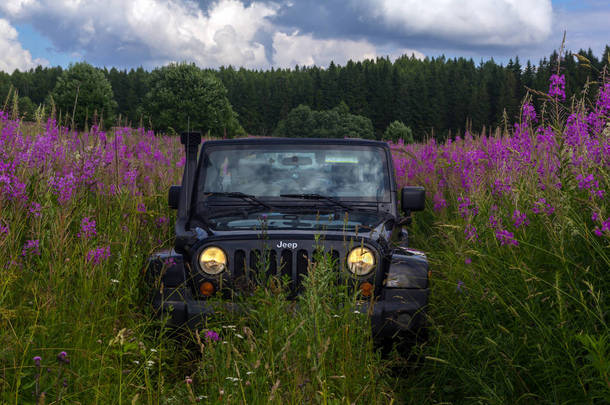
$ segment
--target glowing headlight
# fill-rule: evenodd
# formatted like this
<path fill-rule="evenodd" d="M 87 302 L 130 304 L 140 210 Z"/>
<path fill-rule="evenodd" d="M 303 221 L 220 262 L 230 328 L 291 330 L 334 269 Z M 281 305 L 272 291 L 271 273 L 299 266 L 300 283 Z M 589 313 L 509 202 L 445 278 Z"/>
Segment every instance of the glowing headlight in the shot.
<path fill-rule="evenodd" d="M 374 269 L 375 265 L 375 258 L 373 253 L 370 249 L 363 247 L 357 247 L 352 250 L 347 257 L 347 265 L 349 270 L 354 274 L 360 276 L 367 275 Z"/>
<path fill-rule="evenodd" d="M 219 248 L 215 247 L 208 247 L 201 252 L 199 256 L 199 263 L 202 270 L 206 273 L 212 275 L 216 275 L 222 272 L 226 269 L 227 262 L 227 258 L 225 253 Z"/>

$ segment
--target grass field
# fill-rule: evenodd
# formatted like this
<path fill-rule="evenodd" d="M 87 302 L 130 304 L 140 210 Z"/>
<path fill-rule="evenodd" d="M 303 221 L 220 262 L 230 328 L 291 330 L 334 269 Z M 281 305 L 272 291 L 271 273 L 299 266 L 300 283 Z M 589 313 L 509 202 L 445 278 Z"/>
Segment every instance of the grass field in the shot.
<path fill-rule="evenodd" d="M 412 245 L 427 252 L 432 267 L 429 341 L 413 349 L 421 360 L 417 369 L 396 353 L 382 359 L 372 344 L 366 316 L 350 310 L 354 297 L 334 283 L 323 262 L 310 272 L 305 292 L 296 303 L 285 299 L 281 282 L 260 287 L 249 300 L 254 311 L 247 317 L 227 313 L 210 320 L 203 329 L 177 337 L 150 315 L 141 271 L 150 252 L 172 245 L 173 213 L 167 206 L 167 187 L 179 183 L 184 161 L 177 139 L 123 127 L 107 133 L 94 127 L 87 132 L 71 132 L 52 121 L 26 125 L 5 112 L 0 114 L 0 363 L 0 403 L 83 403 L 174 404 L 189 403 L 398 403 L 573 404 L 610 402 L 610 338 L 607 322 L 610 285 L 610 223 L 608 197 L 610 182 L 610 82 L 602 77 L 599 97 L 590 105 L 580 100 L 563 100 L 560 76 L 553 79 L 542 111 L 535 111 L 527 99 L 513 128 L 491 134 L 472 134 L 440 144 L 391 145 L 400 185 L 423 185 L 427 188 L 428 204 L 410 228 Z"/>

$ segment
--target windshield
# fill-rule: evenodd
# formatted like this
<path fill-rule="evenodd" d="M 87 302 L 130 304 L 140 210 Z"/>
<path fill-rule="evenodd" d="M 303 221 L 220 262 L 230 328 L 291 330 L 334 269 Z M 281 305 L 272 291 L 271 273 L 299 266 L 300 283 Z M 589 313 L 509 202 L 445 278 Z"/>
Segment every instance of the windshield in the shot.
<path fill-rule="evenodd" d="M 199 179 L 198 193 L 200 201 L 205 200 L 204 196 L 213 193 L 242 193 L 261 198 L 290 199 L 285 195 L 294 194 L 313 194 L 345 200 L 383 202 L 390 201 L 389 174 L 385 151 L 379 147 L 343 145 L 272 145 L 233 145 L 208 147 L 204 152 Z"/>

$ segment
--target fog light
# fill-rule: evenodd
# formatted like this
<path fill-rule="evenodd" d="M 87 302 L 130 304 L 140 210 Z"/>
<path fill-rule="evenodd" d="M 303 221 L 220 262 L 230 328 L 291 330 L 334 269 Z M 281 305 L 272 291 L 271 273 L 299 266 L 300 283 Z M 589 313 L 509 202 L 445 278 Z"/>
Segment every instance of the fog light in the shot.
<path fill-rule="evenodd" d="M 207 281 L 200 284 L 199 289 L 202 295 L 206 296 L 207 297 L 212 296 L 214 292 L 214 286 L 211 282 Z"/>
<path fill-rule="evenodd" d="M 372 284 L 368 282 L 365 282 L 360 285 L 360 291 L 362 295 L 366 297 L 370 297 L 372 295 L 373 291 L 373 286 Z"/>

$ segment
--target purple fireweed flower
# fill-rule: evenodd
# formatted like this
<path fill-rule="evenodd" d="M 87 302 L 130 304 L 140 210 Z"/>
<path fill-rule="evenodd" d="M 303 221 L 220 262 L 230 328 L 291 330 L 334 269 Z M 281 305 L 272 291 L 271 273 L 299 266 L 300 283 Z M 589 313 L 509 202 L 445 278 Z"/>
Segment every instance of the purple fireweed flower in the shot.
<path fill-rule="evenodd" d="M 219 337 L 218 333 L 212 330 L 208 330 L 205 335 L 205 337 L 213 341 L 219 341 Z"/>
<path fill-rule="evenodd" d="M 471 242 L 474 242 L 479 240 L 479 238 L 476 227 L 475 226 L 471 224 L 467 224 L 465 227 L 464 232 L 466 239 Z"/>
<path fill-rule="evenodd" d="M 595 235 L 599 237 L 603 236 L 603 232 L 598 228 L 600 227 L 595 227 L 593 231 Z"/>
<path fill-rule="evenodd" d="M 489 216 L 489 223 L 491 228 L 495 229 L 502 225 L 502 223 L 501 218 L 498 218 L 493 214 Z"/>
<path fill-rule="evenodd" d="M 68 202 L 71 198 L 76 189 L 77 181 L 72 171 L 64 176 L 56 177 L 50 180 L 49 182 L 52 187 L 53 191 L 58 197 L 58 201 L 62 204 Z"/>
<path fill-rule="evenodd" d="M 576 177 L 577 181 L 578 179 L 579 181 L 578 185 L 580 189 L 590 189 L 593 187 L 594 177 L 591 173 L 585 177 L 581 174 L 578 174 Z"/>
<path fill-rule="evenodd" d="M 496 234 L 495 232 L 496 237 L 500 242 L 501 246 L 505 245 L 509 245 L 518 246 L 518 241 L 514 239 L 514 234 L 511 232 L 507 230 L 496 230 Z"/>
<path fill-rule="evenodd" d="M 33 361 L 36 367 L 40 367 L 41 365 L 41 361 L 43 359 L 39 356 L 34 356 L 33 359 Z"/>
<path fill-rule="evenodd" d="M 552 97 L 560 99 L 562 101 L 564 101 L 566 97 L 565 92 L 565 77 L 562 73 L 562 75 L 553 74 L 550 78 L 550 81 L 548 95 Z"/>
<path fill-rule="evenodd" d="M 187 385 L 191 385 L 193 382 L 192 378 L 190 376 L 186 376 L 185 378 L 185 382 Z"/>
<path fill-rule="evenodd" d="M 533 105 L 528 102 L 523 105 L 522 110 L 523 117 L 524 117 L 526 121 L 533 122 L 537 122 L 537 118 L 535 109 Z"/>
<path fill-rule="evenodd" d="M 133 187 L 136 185 L 137 175 L 138 173 L 136 168 L 131 168 L 125 172 L 124 177 L 125 184 Z"/>
<path fill-rule="evenodd" d="M 458 207 L 458 210 L 462 218 L 473 217 L 475 217 L 478 213 L 478 208 L 471 201 L 468 197 L 458 197 L 458 202 L 460 203 Z"/>
<path fill-rule="evenodd" d="M 578 184 L 579 189 L 583 189 L 588 191 L 591 199 L 596 197 L 603 198 L 605 190 L 601 189 L 600 186 L 599 181 L 595 179 L 594 175 L 590 174 L 586 176 L 581 175 L 583 174 L 578 174 L 575 178 L 579 181 Z"/>
<path fill-rule="evenodd" d="M 100 264 L 104 260 L 110 257 L 110 246 L 103 246 L 89 251 L 87 255 L 87 262 L 96 265 Z"/>
<path fill-rule="evenodd" d="M 597 101 L 596 102 L 596 106 L 601 114 L 609 115 L 610 111 L 610 82 L 606 82 L 599 92 Z"/>
<path fill-rule="evenodd" d="M 8 225 L 4 225 L 1 221 L 0 224 L 0 235 L 3 234 L 8 234 L 9 232 L 9 227 Z"/>
<path fill-rule="evenodd" d="M 586 118 L 583 113 L 573 113 L 568 116 L 566 124 L 565 131 L 565 143 L 570 146 L 575 147 L 581 144 L 585 140 L 589 138 L 588 131 L 588 124 Z"/>
<path fill-rule="evenodd" d="M 141 213 L 145 213 L 147 209 L 146 208 L 145 204 L 143 203 L 139 203 L 137 206 L 137 211 Z"/>
<path fill-rule="evenodd" d="M 29 212 L 35 217 L 40 217 L 41 215 L 41 205 L 35 202 L 31 202 L 29 209 Z"/>
<path fill-rule="evenodd" d="M 507 179 L 503 180 L 499 179 L 497 179 L 494 181 L 492 193 L 495 195 L 501 196 L 506 193 L 509 193 L 511 190 L 511 185 L 509 180 Z"/>
<path fill-rule="evenodd" d="M 65 351 L 61 351 L 57 356 L 57 360 L 61 363 L 63 363 L 68 364 L 69 362 L 69 358 L 68 360 L 67 354 Z"/>
<path fill-rule="evenodd" d="M 167 217 L 163 216 L 157 218 L 156 222 L 156 226 L 159 228 L 161 228 L 169 222 L 169 220 Z"/>
<path fill-rule="evenodd" d="M 436 211 L 440 211 L 444 208 L 447 207 L 447 202 L 443 197 L 442 193 L 437 192 L 434 196 L 433 198 L 434 202 L 434 210 Z"/>
<path fill-rule="evenodd" d="M 534 206 L 532 207 L 532 211 L 537 214 L 544 213 L 548 214 L 546 215 L 551 215 L 554 211 L 555 209 L 548 203 L 547 203 L 545 198 L 540 198 L 540 199 L 536 201 Z"/>
<path fill-rule="evenodd" d="M 526 214 L 519 211 L 519 210 L 515 209 L 513 213 L 512 219 L 514 220 L 514 225 L 517 229 L 518 228 L 522 226 L 526 226 L 529 225 L 529 221 L 527 218 Z"/>
<path fill-rule="evenodd" d="M 22 256 L 35 255 L 40 255 L 39 246 L 39 240 L 37 239 L 35 240 L 27 240 L 22 249 Z"/>
<path fill-rule="evenodd" d="M 456 287 L 456 291 L 459 293 L 465 292 L 464 291 L 465 286 L 463 281 L 459 280 L 458 281 Z"/>
<path fill-rule="evenodd" d="M 97 235 L 96 228 L 96 221 L 93 219 L 88 218 L 90 217 L 84 217 L 81 222 L 81 230 L 77 235 L 79 238 L 88 239 Z"/>
<path fill-rule="evenodd" d="M 592 213 L 591 217 L 592 221 L 596 221 L 597 220 L 599 216 L 597 212 L 592 212 Z"/>
<path fill-rule="evenodd" d="M 464 261 L 466 265 L 468 265 L 472 263 L 472 259 L 470 257 L 466 257 Z"/>

